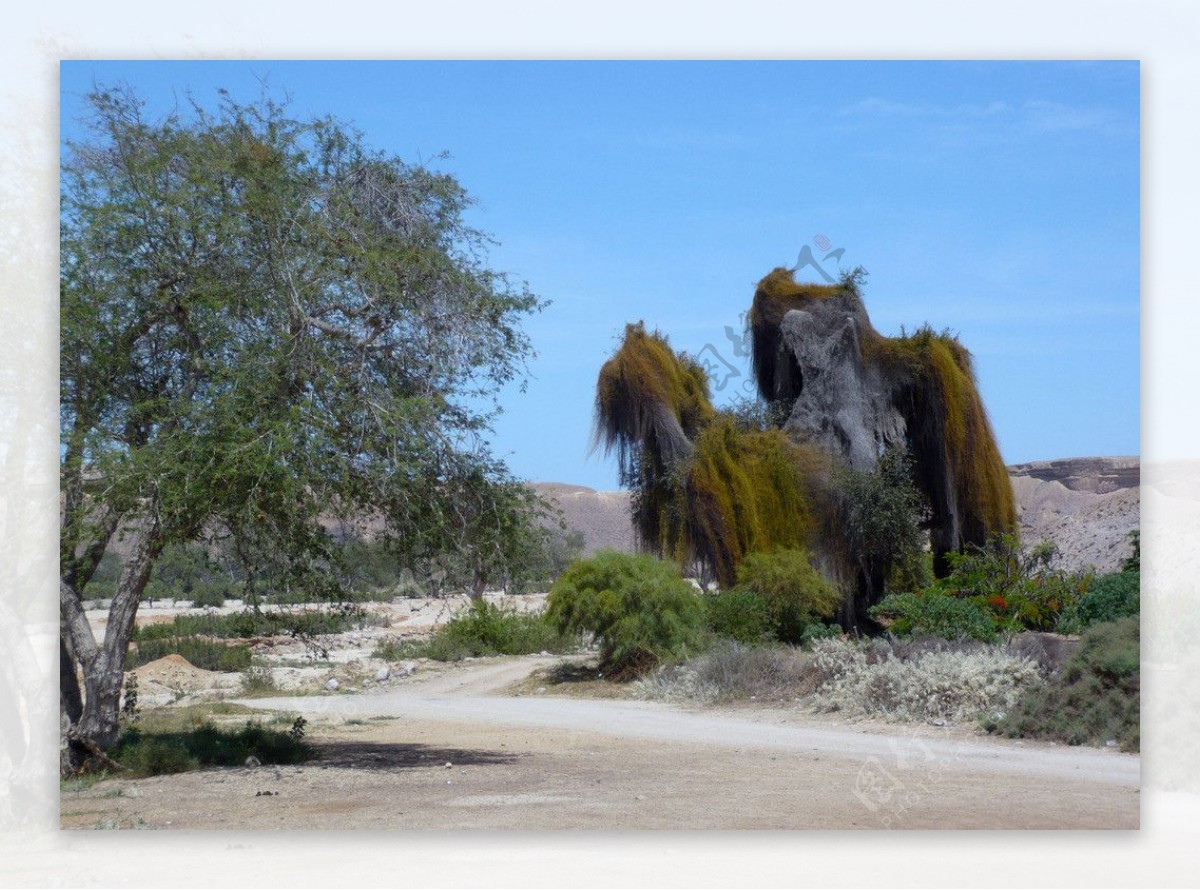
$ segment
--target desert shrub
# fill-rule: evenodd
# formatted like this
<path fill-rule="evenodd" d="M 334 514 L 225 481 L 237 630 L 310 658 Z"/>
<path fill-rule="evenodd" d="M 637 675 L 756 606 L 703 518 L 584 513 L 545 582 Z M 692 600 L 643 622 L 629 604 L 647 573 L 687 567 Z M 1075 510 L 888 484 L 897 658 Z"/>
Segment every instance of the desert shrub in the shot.
<path fill-rule="evenodd" d="M 558 630 L 541 615 L 506 610 L 482 600 L 474 600 L 469 609 L 453 618 L 432 635 L 426 644 L 425 657 L 446 661 L 469 657 L 530 654 L 543 651 L 560 652 L 568 650 L 574 642 L 573 637 Z"/>
<path fill-rule="evenodd" d="M 989 641 L 996 639 L 996 627 L 988 612 L 973 600 L 947 595 L 935 586 L 918 593 L 890 594 L 869 610 L 872 617 L 890 621 L 890 632 L 900 636 L 915 636 L 930 635 L 949 640 L 966 639 Z"/>
<path fill-rule="evenodd" d="M 1140 703 L 1140 631 L 1137 617 L 1127 617 L 1115 622 L 1098 623 L 1084 632 L 1075 651 L 1045 687 L 1031 690 L 1003 714 L 985 723 L 987 730 L 1013 737 L 1030 737 L 1060 740 L 1072 745 L 1087 744 L 1103 745 L 1112 739 L 1124 750 L 1135 751 L 1140 747 L 1139 709 Z"/>
<path fill-rule="evenodd" d="M 658 661 L 682 658 L 701 649 L 705 612 L 702 598 L 682 579 L 676 566 L 650 556 L 601 551 L 592 558 L 574 563 L 552 586 L 547 602 L 547 618 L 560 632 L 568 634 L 589 633 L 600 645 L 602 665 L 611 673 L 626 675 L 649 669 Z"/>
<path fill-rule="evenodd" d="M 203 582 L 194 586 L 190 596 L 193 607 L 218 608 L 224 606 L 229 586 L 210 582 Z"/>
<path fill-rule="evenodd" d="M 390 661 L 428 657 L 428 639 L 399 639 L 391 638 L 378 644 L 373 652 L 372 657 Z"/>
<path fill-rule="evenodd" d="M 241 682 L 241 692 L 245 695 L 267 695 L 279 692 L 279 687 L 270 668 L 263 665 L 251 665 L 244 670 Z"/>
<path fill-rule="evenodd" d="M 177 731 L 143 732 L 135 728 L 123 734 L 114 753 L 114 759 L 137 777 L 181 772 L 207 766 L 242 766 L 248 757 L 254 756 L 263 764 L 289 764 L 302 762 L 313 756 L 301 733 L 271 730 L 258 723 L 249 722 L 235 730 L 220 728 L 209 722 Z"/>
<path fill-rule="evenodd" d="M 801 549 L 777 549 L 770 552 L 751 553 L 738 565 L 736 590 L 756 595 L 765 605 L 769 617 L 771 632 L 781 642 L 795 643 L 800 641 L 806 626 L 833 615 L 839 604 L 838 591 L 812 566 L 807 552 Z"/>
<path fill-rule="evenodd" d="M 1037 632 L 1028 632 L 1014 635 L 1005 646 L 1007 652 L 1025 657 L 1037 663 L 1044 676 L 1051 677 L 1059 672 L 1067 660 L 1077 647 L 1077 642 L 1056 634 Z"/>
<path fill-rule="evenodd" d="M 663 666 L 635 682 L 633 691 L 636 698 L 683 702 L 706 703 L 752 698 L 759 699 L 793 698 L 812 690 L 808 655 L 790 646 L 745 645 L 729 639 L 717 644 L 710 650 L 684 664 Z"/>
<path fill-rule="evenodd" d="M 1044 541 L 1030 548 L 1023 548 L 1015 535 L 1001 534 L 991 539 L 986 546 L 968 546 L 964 552 L 947 554 L 952 573 L 941 583 L 941 589 L 960 597 L 970 597 L 990 614 L 998 627 L 1010 632 L 1024 630 L 1053 630 L 1061 612 L 1074 604 L 1087 587 L 1088 579 L 1085 575 L 1067 573 L 1054 567 L 1060 551 L 1052 542 Z"/>
<path fill-rule="evenodd" d="M 813 623 L 806 626 L 801 636 L 801 644 L 811 648 L 811 645 L 817 640 L 835 638 L 841 636 L 842 630 L 837 624 Z"/>
<path fill-rule="evenodd" d="M 882 639 L 865 644 L 846 640 L 821 640 L 814 643 L 814 670 L 821 682 L 811 702 L 818 711 L 838 711 L 851 715 L 922 721 L 937 719 L 959 722 L 1010 709 L 1026 691 L 1040 687 L 1044 682 L 1035 664 L 1027 659 L 1016 657 L 997 647 L 981 646 L 966 650 L 925 651 L 907 658 L 898 657 Z"/>
<path fill-rule="evenodd" d="M 741 588 L 734 589 L 705 597 L 707 627 L 717 635 L 744 643 L 760 642 L 772 635 L 772 624 L 770 611 L 765 601 L 757 593 Z"/>
<path fill-rule="evenodd" d="M 835 479 L 839 500 L 841 522 L 847 545 L 875 596 L 882 594 L 885 582 L 895 583 L 889 590 L 910 590 L 921 583 L 926 565 L 932 570 L 932 559 L 925 560 L 925 547 L 928 537 L 925 526 L 931 514 L 926 499 L 914 482 L 913 460 L 903 447 L 890 447 L 879 459 L 874 467 L 868 470 L 857 470 L 847 467 L 837 470 Z"/>
<path fill-rule="evenodd" d="M 219 640 L 193 636 L 176 637 L 157 637 L 132 644 L 128 653 L 126 667 L 132 669 L 169 655 L 178 654 L 194 666 L 207 670 L 227 672 L 243 671 L 251 665 L 251 651 L 248 645 L 229 645 Z"/>
<path fill-rule="evenodd" d="M 1063 611 L 1056 628 L 1060 633 L 1075 634 L 1095 624 L 1116 621 L 1126 617 L 1137 616 L 1140 612 L 1140 572 L 1135 570 L 1104 575 L 1094 579 L 1076 604 Z"/>
<path fill-rule="evenodd" d="M 297 611 L 257 611 L 249 610 L 223 615 L 208 612 L 196 615 L 179 615 L 169 622 L 138 627 L 134 635 L 134 640 L 141 641 L 171 637 L 202 636 L 221 638 L 249 638 L 261 636 L 310 636 L 324 634 L 334 634 L 369 626 L 381 620 L 363 609 L 347 605 L 334 608 Z"/>

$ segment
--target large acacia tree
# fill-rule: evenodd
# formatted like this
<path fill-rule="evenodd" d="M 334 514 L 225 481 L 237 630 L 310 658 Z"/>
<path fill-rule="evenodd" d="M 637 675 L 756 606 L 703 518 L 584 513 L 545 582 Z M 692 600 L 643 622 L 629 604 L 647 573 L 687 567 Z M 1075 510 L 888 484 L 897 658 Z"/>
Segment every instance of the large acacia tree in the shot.
<path fill-rule="evenodd" d="M 510 496 L 513 481 L 483 443 L 500 386 L 522 378 L 531 347 L 519 324 L 544 304 L 486 264 L 488 239 L 463 221 L 469 198 L 453 177 L 369 149 L 359 133 L 333 120 L 296 120 L 271 100 L 243 106 L 223 93 L 215 111 L 193 105 L 153 120 L 129 90 L 97 89 L 88 99 L 87 136 L 64 147 L 61 186 L 61 678 L 65 743 L 73 766 L 103 754 L 115 743 L 123 667 L 138 604 L 156 558 L 167 544 L 218 534 L 237 552 L 273 559 L 304 584 L 333 584 L 335 553 L 320 521 L 383 519 L 400 552 L 415 561 L 462 546 L 464 491 L 471 493 L 471 520 L 519 521 L 527 503 Z M 80 591 L 120 536 L 125 560 L 103 639 L 96 639 L 85 620 Z"/>

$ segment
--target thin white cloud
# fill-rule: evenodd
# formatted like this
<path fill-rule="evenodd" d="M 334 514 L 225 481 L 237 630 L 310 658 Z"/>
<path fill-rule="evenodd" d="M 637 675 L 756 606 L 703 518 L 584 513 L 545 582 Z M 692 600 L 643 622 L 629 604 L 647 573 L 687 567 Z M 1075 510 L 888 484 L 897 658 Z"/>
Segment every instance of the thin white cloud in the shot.
<path fill-rule="evenodd" d="M 974 122 L 1008 119 L 1013 126 L 1020 126 L 1037 133 L 1093 132 L 1099 135 L 1114 136 L 1136 133 L 1137 122 L 1129 119 L 1113 108 L 1077 106 L 1045 100 L 1029 100 L 1016 107 L 1007 102 L 998 100 L 986 103 L 967 103 L 952 105 L 917 102 L 900 102 L 878 97 L 872 97 L 843 107 L 835 113 L 840 118 L 882 118 L 919 120 L 960 131 Z"/>
<path fill-rule="evenodd" d="M 966 103 L 955 105 L 941 105 L 930 103 L 914 103 L 898 102 L 877 97 L 872 97 L 844 107 L 837 112 L 838 116 L 843 117 L 874 115 L 917 118 L 960 119 L 978 119 L 1012 112 L 1012 107 L 1005 101 L 994 101 L 986 104 Z"/>
<path fill-rule="evenodd" d="M 1075 132 L 1084 131 L 1099 132 L 1108 135 L 1116 134 L 1122 127 L 1122 116 L 1112 109 L 1079 107 L 1043 100 L 1033 100 L 1025 103 L 1023 107 L 1032 126 L 1037 130 L 1043 132 Z"/>

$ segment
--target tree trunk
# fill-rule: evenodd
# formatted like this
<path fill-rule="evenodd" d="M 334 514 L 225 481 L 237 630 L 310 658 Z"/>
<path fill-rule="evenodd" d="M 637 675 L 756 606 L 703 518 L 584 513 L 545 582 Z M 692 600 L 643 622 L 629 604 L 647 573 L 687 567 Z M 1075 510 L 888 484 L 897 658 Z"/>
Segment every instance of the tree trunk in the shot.
<path fill-rule="evenodd" d="M 487 586 L 487 574 L 482 566 L 476 566 L 473 576 L 473 582 L 470 596 L 472 600 L 482 600 Z"/>
<path fill-rule="evenodd" d="M 162 548 L 162 534 L 157 518 L 149 520 L 124 570 L 110 609 L 103 645 L 98 647 L 86 619 L 79 594 L 64 583 L 60 583 L 60 603 L 63 623 L 69 637 L 60 648 L 60 656 L 72 662 L 68 675 L 60 678 L 63 716 L 69 724 L 67 731 L 67 757 L 71 769 L 81 769 L 94 759 L 103 761 L 105 753 L 113 748 L 118 740 L 120 703 L 126 653 L 133 631 L 137 608 L 154 563 Z M 76 663 L 83 674 L 82 708 L 72 717 L 79 686 L 74 679 Z"/>

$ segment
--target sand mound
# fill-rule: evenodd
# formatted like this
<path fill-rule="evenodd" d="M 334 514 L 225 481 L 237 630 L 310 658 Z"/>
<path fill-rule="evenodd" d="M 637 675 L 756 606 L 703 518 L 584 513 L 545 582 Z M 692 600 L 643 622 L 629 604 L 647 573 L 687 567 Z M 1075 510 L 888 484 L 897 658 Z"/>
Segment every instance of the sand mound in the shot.
<path fill-rule="evenodd" d="M 132 672 L 138 679 L 139 688 L 150 689 L 155 687 L 186 693 L 210 689 L 225 685 L 220 682 L 224 678 L 222 674 L 196 667 L 178 654 L 171 654 L 141 666 Z"/>

